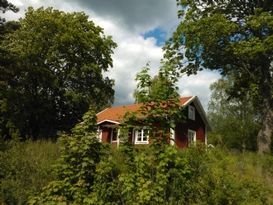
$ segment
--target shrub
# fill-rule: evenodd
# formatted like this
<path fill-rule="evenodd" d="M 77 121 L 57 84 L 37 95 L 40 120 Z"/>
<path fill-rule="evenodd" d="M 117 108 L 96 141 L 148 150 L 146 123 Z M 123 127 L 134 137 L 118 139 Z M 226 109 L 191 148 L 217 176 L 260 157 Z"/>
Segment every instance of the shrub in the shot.
<path fill-rule="evenodd" d="M 127 154 L 128 149 L 124 152 L 120 149 L 114 151 L 100 162 L 97 167 L 95 181 L 92 191 L 89 196 L 89 200 L 90 204 L 270 204 L 270 191 L 273 187 L 264 181 L 262 175 L 252 173 L 255 166 L 239 159 L 250 156 L 237 155 L 217 149 L 208 151 L 201 147 L 188 149 L 182 151 L 170 146 L 165 146 L 160 150 L 156 150 L 152 147 L 146 147 L 146 149 L 132 149 L 133 154 Z M 240 170 L 242 163 L 245 168 Z M 131 163 L 127 162 L 130 157 Z"/>
<path fill-rule="evenodd" d="M 82 204 L 88 199 L 88 196 L 92 189 L 95 176 L 96 165 L 99 163 L 104 151 L 104 145 L 98 141 L 95 124 L 97 120 L 91 107 L 88 112 L 83 117 L 83 121 L 75 126 L 72 130 L 72 135 L 64 135 L 59 138 L 61 146 L 61 156 L 55 169 L 57 176 L 57 178 L 45 187 L 40 195 L 33 197 L 29 200 L 29 204 L 58 204 L 62 203 L 67 204 L 67 203 Z"/>

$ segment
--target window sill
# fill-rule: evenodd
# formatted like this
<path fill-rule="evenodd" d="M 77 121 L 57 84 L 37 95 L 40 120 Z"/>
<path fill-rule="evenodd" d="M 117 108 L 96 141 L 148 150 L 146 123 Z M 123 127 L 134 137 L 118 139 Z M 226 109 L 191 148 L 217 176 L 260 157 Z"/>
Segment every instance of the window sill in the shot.
<path fill-rule="evenodd" d="M 147 142 L 141 142 L 137 141 L 137 142 L 134 143 L 137 144 L 149 144 L 148 140 Z"/>

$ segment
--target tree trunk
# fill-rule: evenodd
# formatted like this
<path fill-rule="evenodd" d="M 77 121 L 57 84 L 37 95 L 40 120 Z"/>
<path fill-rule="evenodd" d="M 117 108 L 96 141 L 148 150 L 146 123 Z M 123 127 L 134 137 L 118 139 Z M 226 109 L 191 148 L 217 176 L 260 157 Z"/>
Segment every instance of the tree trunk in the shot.
<path fill-rule="evenodd" d="M 267 106 L 266 106 L 262 123 L 262 126 L 258 134 L 257 138 L 258 152 L 259 154 L 270 153 L 271 151 L 271 144 L 273 132 L 273 110 L 271 106 L 269 105 Z"/>
<path fill-rule="evenodd" d="M 271 62 L 270 58 L 266 58 L 262 61 L 266 62 L 264 64 L 260 64 L 265 66 L 261 67 L 260 68 L 261 73 L 260 90 L 260 94 L 263 100 L 263 111 L 262 126 L 259 132 L 257 137 L 257 141 L 258 153 L 261 154 L 266 153 L 270 153 L 271 151 L 271 144 L 273 132 L 273 98 L 272 85 L 273 83 L 272 74 L 270 70 L 271 66 Z"/>

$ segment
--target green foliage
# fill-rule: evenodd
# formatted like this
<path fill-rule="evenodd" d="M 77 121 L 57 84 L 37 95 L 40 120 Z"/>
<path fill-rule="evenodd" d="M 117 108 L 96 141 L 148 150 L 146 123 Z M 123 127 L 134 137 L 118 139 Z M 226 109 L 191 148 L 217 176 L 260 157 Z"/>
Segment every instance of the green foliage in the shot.
<path fill-rule="evenodd" d="M 128 113 L 127 117 L 124 122 L 124 127 L 129 126 L 138 126 L 141 128 L 145 126 L 145 129 L 149 131 L 149 140 L 158 145 L 168 143 L 169 137 L 170 128 L 174 128 L 177 121 L 181 122 L 183 118 L 182 108 L 180 104 L 178 89 L 176 84 L 178 80 L 179 74 L 175 70 L 172 65 L 167 64 L 162 61 L 162 65 L 159 70 L 158 74 L 153 78 L 150 76 L 149 71 L 150 69 L 148 64 L 143 68 L 141 72 L 137 74 L 136 78 L 137 84 L 137 89 L 135 90 L 135 94 L 136 102 L 142 103 L 140 108 L 141 109 L 134 113 Z"/>
<path fill-rule="evenodd" d="M 247 154 L 245 155 L 234 155 L 234 154 L 217 150 L 213 150 L 208 155 L 208 168 L 209 174 L 205 174 L 199 179 L 199 183 L 206 189 L 202 189 L 201 196 L 197 204 L 272 204 L 270 193 L 272 187 L 269 183 L 264 180 L 263 175 L 258 173 L 254 171 L 257 165 L 249 164 L 244 162 L 245 157 L 248 158 Z M 250 165 L 250 168 L 245 166 Z M 255 156 L 257 160 L 258 156 Z M 253 180 L 255 176 L 255 180 Z"/>
<path fill-rule="evenodd" d="M 24 18 L 19 20 L 20 27 L 13 32 L 6 33 L 0 47 L 6 53 L 3 65 L 0 70 L 0 81 L 3 86 L 0 87 L 0 104 L 5 103 L 5 110 L 1 110 L 1 117 L 4 116 L 4 124 L 2 130 L 8 130 L 7 125 L 9 122 L 17 128 L 20 132 L 21 137 L 51 137 L 55 136 L 57 131 L 68 131 L 79 121 L 84 113 L 88 110 L 88 106 L 92 104 L 96 110 L 108 105 L 113 101 L 113 80 L 103 76 L 103 72 L 108 71 L 108 68 L 112 66 L 112 60 L 111 55 L 116 45 L 109 36 L 105 36 L 101 27 L 95 25 L 92 21 L 88 20 L 88 16 L 83 13 L 76 12 L 72 13 L 67 13 L 49 8 L 40 8 L 36 10 L 29 8 L 26 13 Z M 8 136 L 11 133 L 3 133 Z"/>
<path fill-rule="evenodd" d="M 95 155 L 84 148 L 84 143 L 80 143 L 70 139 L 62 139 L 61 143 L 68 143 L 66 152 L 63 145 L 61 163 L 59 161 L 55 175 L 52 171 L 52 166 L 56 164 L 56 159 L 59 154 L 58 145 L 48 141 L 27 142 L 7 145 L 6 149 L 0 152 L 0 171 L 1 203 L 8 204 L 25 204 L 30 195 L 34 195 L 42 190 L 42 194 L 30 199 L 28 204 L 256 204 L 271 204 L 273 200 L 271 194 L 273 190 L 272 184 L 273 176 L 272 156 L 260 156 L 254 153 L 245 152 L 241 154 L 215 149 L 207 151 L 201 147 L 179 150 L 174 147 L 166 146 L 159 152 L 153 147 L 135 148 L 121 145 L 120 149 L 104 149 L 104 154 L 100 156 L 100 161 L 95 162 L 95 171 L 93 166 L 94 162 L 86 159 L 81 159 L 85 150 L 94 160 Z M 83 142 L 92 145 L 87 138 Z M 77 157 L 77 161 L 68 157 Z M 79 147 L 83 147 L 81 152 Z"/>
<path fill-rule="evenodd" d="M 59 145 L 53 142 L 49 141 L 38 141 L 34 142 L 30 141 L 22 142 L 4 142 L 0 143 L 0 204 L 25 204 L 29 197 L 40 192 L 44 186 L 45 186 L 51 181 L 55 179 L 56 177 L 53 171 L 52 166 L 56 163 L 59 156 Z"/>
<path fill-rule="evenodd" d="M 273 189 L 271 182 L 266 180 L 273 178 L 273 170 L 270 164 L 273 156 L 263 157 L 249 154 L 237 155 L 216 149 L 208 150 L 201 144 L 183 151 L 163 143 L 159 146 L 135 147 L 128 143 L 121 144 L 119 149 L 111 149 L 99 142 L 93 128 L 95 121 L 93 110 L 91 109 L 85 114 L 83 122 L 74 127 L 72 136 L 64 135 L 61 139 L 61 157 L 56 169 L 57 179 L 48 184 L 39 195 L 31 198 L 27 203 L 32 204 L 129 204 L 268 204 L 273 201 L 269 194 Z M 259 164 L 255 163 L 256 159 L 260 160 Z M 263 170 L 258 172 L 254 170 Z"/>
<path fill-rule="evenodd" d="M 239 98 L 229 98 L 228 92 L 233 82 L 231 75 L 225 79 L 221 79 L 211 85 L 212 94 L 208 109 L 208 116 L 210 121 L 213 126 L 213 130 L 209 134 L 209 143 L 222 146 L 233 149 L 244 150 L 249 150 L 256 151 L 256 137 L 259 129 L 261 121 L 257 107 L 255 109 L 252 103 L 251 96 L 249 94 Z"/>
<path fill-rule="evenodd" d="M 170 146 L 165 146 L 159 153 L 151 146 L 143 149 L 137 148 L 133 150 L 133 155 L 129 155 L 122 149 L 114 150 L 98 164 L 93 191 L 86 200 L 86 204 L 269 204 L 272 199 L 270 198 L 271 182 L 264 180 L 264 173 L 272 177 L 272 173 L 267 169 L 263 169 L 263 173 L 257 173 L 257 167 L 261 168 L 263 164 L 268 164 L 272 157 L 262 158 L 265 161 L 258 165 L 253 162 L 259 157 L 252 154 L 236 155 L 215 149 L 208 152 L 203 148 L 194 148 L 182 151 Z M 129 164 L 128 157 L 131 160 Z"/>
<path fill-rule="evenodd" d="M 258 102 L 262 105 L 262 126 L 257 137 L 258 148 L 261 153 L 270 151 L 271 138 L 273 134 L 272 123 L 273 125 L 273 80 L 272 76 L 273 36 L 273 5 L 272 1 L 265 0 L 261 1 L 239 1 L 229 0 L 225 1 L 219 0 L 214 1 L 202 0 L 176 0 L 180 6 L 179 17 L 182 19 L 172 37 L 165 47 L 165 58 L 179 69 L 182 73 L 195 74 L 199 71 L 204 69 L 217 70 L 224 75 L 232 74 L 234 77 L 234 81 L 230 95 L 232 97 L 244 96 L 246 93 L 251 95 L 251 90 L 255 88 L 254 96 L 258 98 Z M 253 105 L 257 105 L 254 100 Z"/>
<path fill-rule="evenodd" d="M 135 99 L 137 103 L 153 102 L 158 101 L 165 101 L 171 99 L 179 98 L 178 89 L 176 85 L 179 75 L 173 68 L 172 65 L 166 64 L 162 63 L 164 64 L 159 68 L 159 71 L 157 75 L 152 78 L 149 73 L 150 69 L 149 64 L 148 64 L 137 74 L 136 78 L 137 84 L 137 88 L 135 91 Z"/>
<path fill-rule="evenodd" d="M 57 180 L 53 181 L 46 186 L 41 194 L 29 200 L 29 204 L 54 204 L 65 203 L 83 204 L 91 191 L 93 186 L 95 175 L 96 166 L 99 162 L 103 154 L 103 150 L 104 145 L 98 141 L 97 134 L 94 130 L 96 119 L 94 112 L 91 108 L 83 117 L 83 121 L 75 126 L 72 130 L 72 135 L 64 135 L 59 139 L 61 144 L 61 157 L 55 169 L 57 176 Z"/>
<path fill-rule="evenodd" d="M 136 79 L 137 82 L 138 80 L 137 88 L 134 93 L 135 101 L 138 103 L 142 102 L 149 101 L 148 97 L 151 91 L 152 78 L 149 73 L 150 69 L 149 64 L 147 64 L 145 68 L 144 66 L 141 71 L 137 74 Z"/>

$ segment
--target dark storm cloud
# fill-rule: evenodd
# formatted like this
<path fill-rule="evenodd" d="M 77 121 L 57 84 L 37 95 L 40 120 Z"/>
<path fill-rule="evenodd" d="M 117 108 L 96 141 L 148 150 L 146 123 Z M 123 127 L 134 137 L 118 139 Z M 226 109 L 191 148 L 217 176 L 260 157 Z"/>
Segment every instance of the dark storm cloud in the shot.
<path fill-rule="evenodd" d="M 122 25 L 134 30 L 144 29 L 150 29 L 154 27 L 160 26 L 167 27 L 173 24 L 177 19 L 177 9 L 175 0 L 80 0 L 76 1 L 68 0 L 66 1 L 79 5 L 96 13 L 97 15 L 108 18 L 111 18 L 116 21 L 119 21 Z"/>

